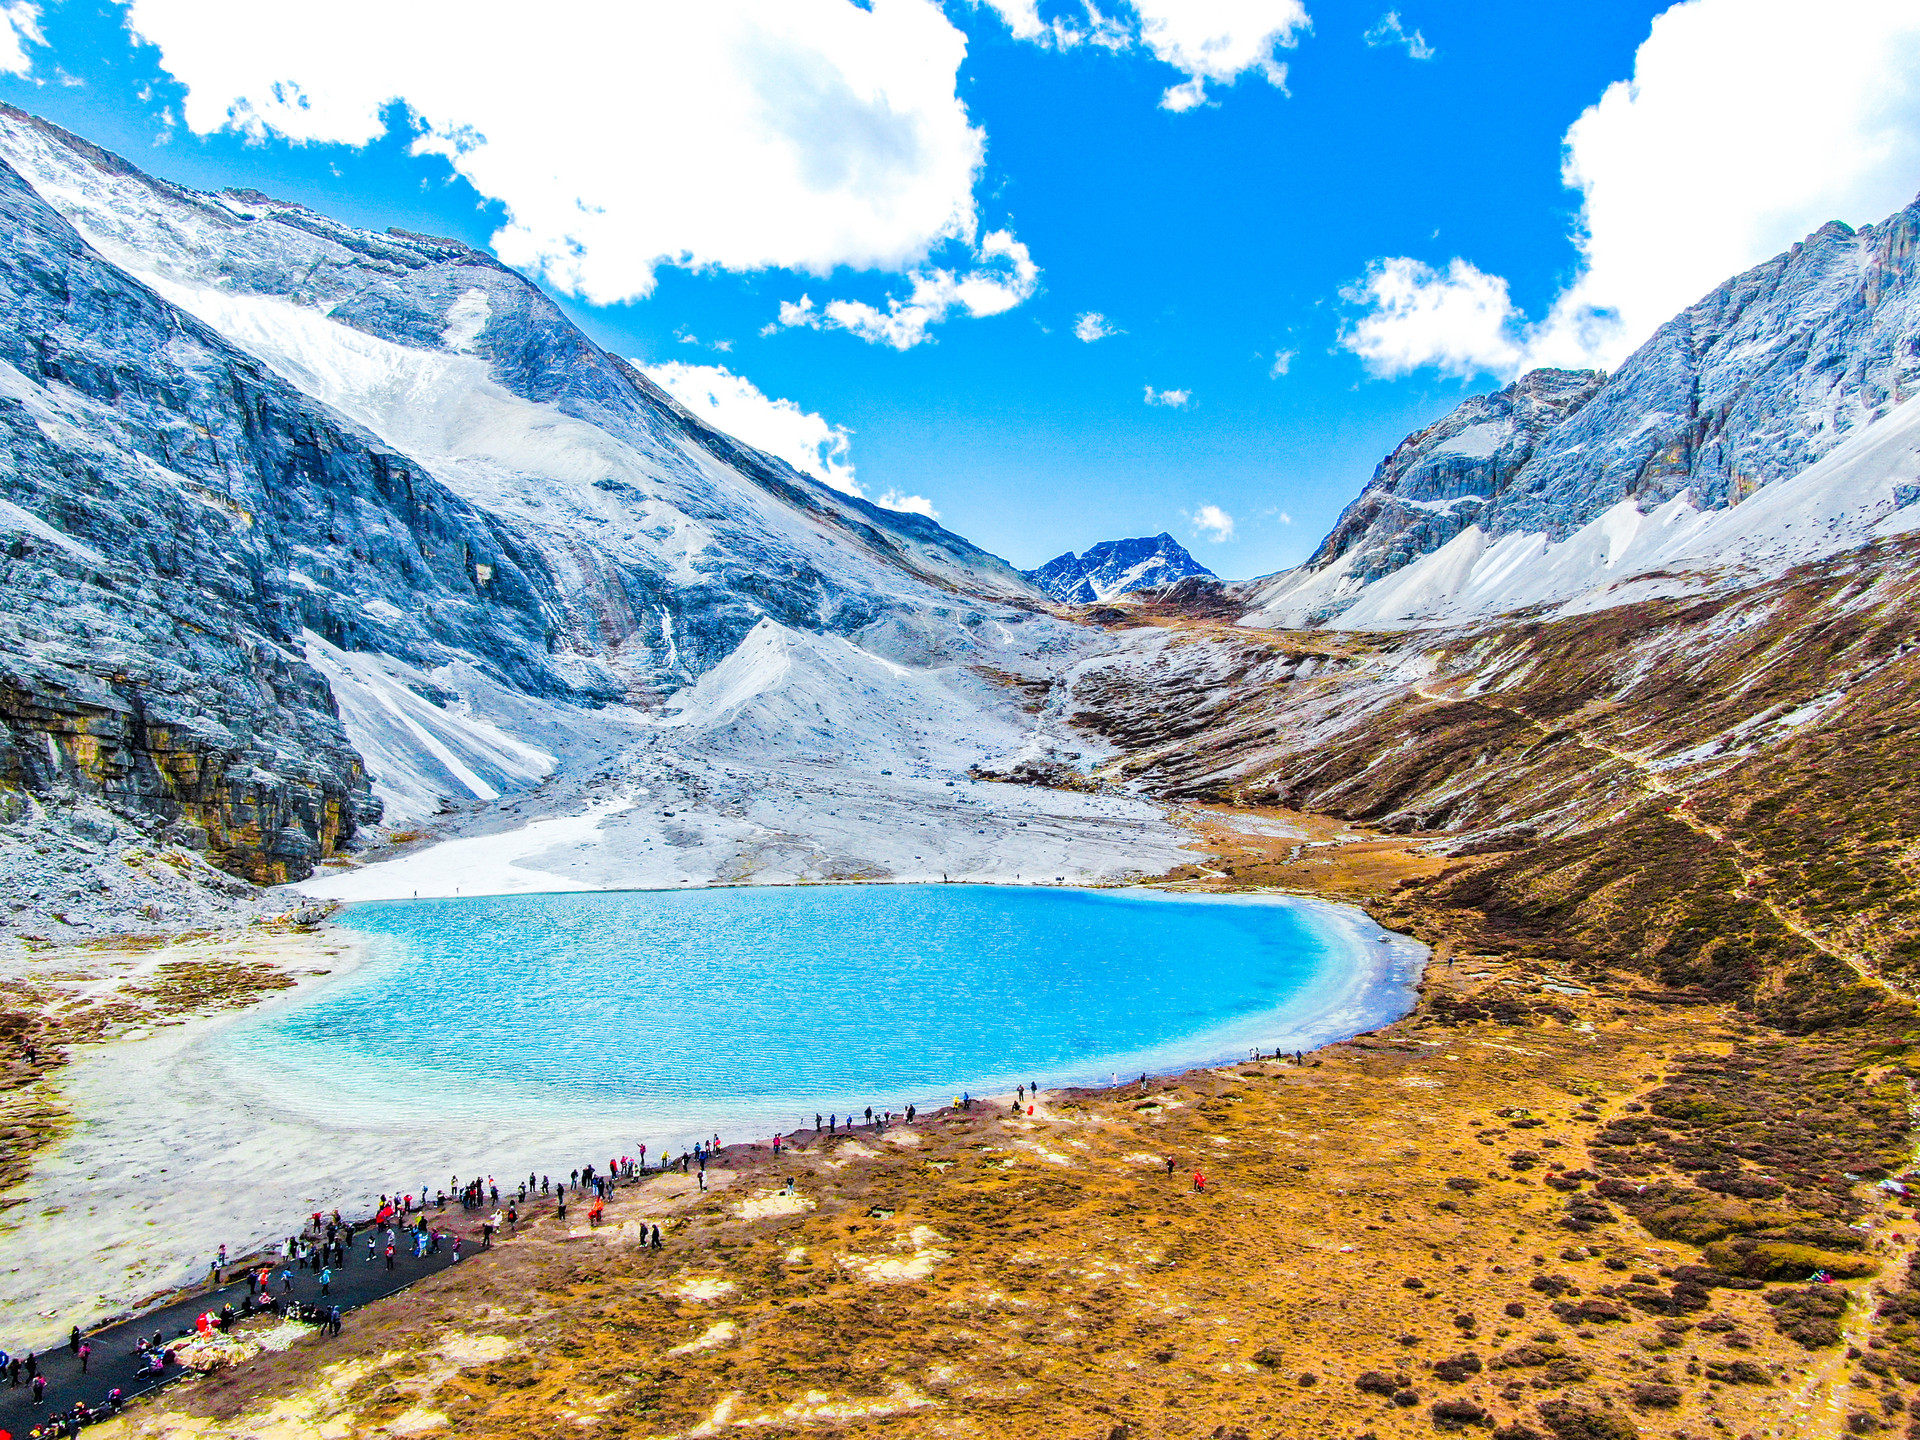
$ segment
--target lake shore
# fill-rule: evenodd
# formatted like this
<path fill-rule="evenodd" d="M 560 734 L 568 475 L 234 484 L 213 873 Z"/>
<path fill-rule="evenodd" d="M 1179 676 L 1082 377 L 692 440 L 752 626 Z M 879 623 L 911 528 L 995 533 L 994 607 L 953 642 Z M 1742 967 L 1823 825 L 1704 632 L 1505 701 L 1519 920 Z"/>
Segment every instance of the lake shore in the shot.
<path fill-rule="evenodd" d="M 1131 1085 L 1046 1094 L 1032 1117 L 992 1104 L 885 1134 L 814 1136 L 781 1157 L 732 1150 L 702 1190 L 677 1174 L 620 1192 L 605 1227 L 534 1225 L 483 1265 L 428 1280 L 366 1309 L 331 1349 L 302 1346 L 173 1391 L 117 1420 L 105 1440 L 311 1440 L 365 1433 L 517 1437 L 551 1430 L 654 1437 L 825 1427 L 903 1435 L 1374 1436 L 1395 1440 L 1490 1424 L 1507 1440 L 1561 1436 L 1838 1434 L 1883 1383 L 1846 1360 L 1845 1342 L 1907 1361 L 1908 1336 L 1876 1313 L 1883 1297 L 1903 1307 L 1916 1218 L 1900 1197 L 1847 1173 L 1911 1163 L 1898 1035 L 1783 1036 L 1705 995 L 1655 990 L 1633 975 L 1542 958 L 1421 905 L 1402 882 L 1440 868 L 1412 839 L 1362 835 L 1310 816 L 1212 814 L 1208 862 L 1173 883 L 1228 889 L 1279 887 L 1358 902 L 1434 944 L 1417 1008 L 1404 1018 L 1291 1063 L 1238 1060 Z M 1675 1167 L 1723 1133 L 1718 1111 L 1692 1118 L 1676 1095 L 1737 1096 L 1749 1145 L 1794 1186 L 1795 1202 L 1848 1220 L 1850 1280 L 1831 1287 L 1769 1286 L 1740 1272 L 1749 1261 L 1654 1213 L 1640 1194 L 1670 1195 L 1704 1220 L 1721 1202 Z M 663 1251 L 637 1246 L 641 1224 L 663 1226 Z M 1797 1118 L 1816 1106 L 1828 1120 L 1814 1131 Z"/>
<path fill-rule="evenodd" d="M 1633 1387 L 1685 1382 L 1690 1364 L 1814 1376 L 1759 1291 L 1716 1288 L 1683 1329 L 1612 1294 L 1664 1295 L 1697 1247 L 1652 1236 L 1609 1203 L 1610 1220 L 1575 1233 L 1537 1155 L 1586 1160 L 1599 1130 L 1631 1117 L 1647 1087 L 1633 1078 L 1688 1053 L 1724 1054 L 1743 1042 L 1738 1017 L 1638 1002 L 1618 992 L 1564 997 L 1566 1018 L 1448 1021 L 1452 1005 L 1534 986 L 1525 968 L 1476 955 L 1474 976 L 1435 974 L 1421 1010 L 1377 1035 L 1328 1047 L 1299 1065 L 1271 1060 L 1208 1067 L 1138 1085 L 1044 1094 L 1031 1116 L 1000 1103 L 926 1116 L 916 1127 L 806 1137 L 779 1157 L 734 1146 L 713 1165 L 706 1190 L 678 1173 L 619 1190 L 602 1224 L 538 1222 L 498 1247 L 488 1262 L 434 1277 L 358 1313 L 342 1341 L 299 1346 L 236 1372 L 175 1389 L 124 1417 L 120 1436 L 315 1440 L 326 1434 L 451 1432 L 500 1439 L 559 1428 L 638 1437 L 834 1427 L 913 1435 L 1058 1434 L 1432 1435 L 1436 1403 L 1518 1424 L 1539 1411 L 1615 1421 L 1608 1440 L 1641 1434 Z M 1659 1416 L 1662 1431 L 1809 1434 L 1834 1380 L 1825 1391 L 1789 1385 L 1690 1385 Z M 663 1250 L 637 1243 L 657 1223 Z M 1369 1376 L 1412 1398 L 1399 1406 Z"/>
<path fill-rule="evenodd" d="M 792 1129 L 795 1104 L 760 1113 L 721 1102 L 677 1111 L 665 1130 L 658 1114 L 627 1114 L 615 1105 L 574 1113 L 532 1105 L 503 1087 L 483 1117 L 436 1107 L 416 1086 L 392 1082 L 365 1096 L 281 1063 L 272 1047 L 249 1046 L 237 1056 L 229 1035 L 304 1007 L 371 965 L 400 962 L 382 954 L 389 942 L 336 923 L 309 933 L 193 941 L 126 955 L 103 949 L 49 959 L 38 968 L 73 992 L 121 993 L 146 976 L 217 954 L 267 968 L 274 978 L 237 1007 L 183 1011 L 153 1024 L 130 1012 L 77 1046 L 43 1085 L 73 1122 L 49 1137 L 0 1223 L 0 1304 L 15 1318 L 5 1343 L 36 1345 L 199 1279 L 220 1244 L 236 1256 L 277 1239 L 292 1218 L 316 1210 L 370 1213 L 377 1195 L 444 1187 L 451 1175 L 522 1173 L 570 1155 L 574 1164 L 634 1150 L 633 1133 L 649 1137 L 653 1156 L 716 1131 L 732 1136 Z M 1306 1048 L 1387 1022 L 1411 1006 L 1425 947 L 1382 931 L 1357 909 L 1297 898 L 1244 895 L 1232 902 L 1307 906 L 1341 941 L 1352 960 L 1310 1008 L 1281 1030 L 1254 1020 L 1079 1066 L 1054 1066 L 1051 1081 L 1091 1083 L 1113 1071 L 1133 1076 L 1244 1056 L 1251 1035 L 1269 1050 Z M 980 1094 L 1015 1081 L 983 1074 L 948 1087 L 872 1097 L 895 1108 L 937 1109 L 962 1088 Z"/>

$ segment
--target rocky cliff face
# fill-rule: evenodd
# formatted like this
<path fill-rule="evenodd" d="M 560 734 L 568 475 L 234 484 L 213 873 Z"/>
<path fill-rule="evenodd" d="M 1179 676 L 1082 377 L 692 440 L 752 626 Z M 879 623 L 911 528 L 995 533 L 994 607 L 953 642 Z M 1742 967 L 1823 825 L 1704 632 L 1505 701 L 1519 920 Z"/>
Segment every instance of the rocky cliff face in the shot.
<path fill-rule="evenodd" d="M 1398 446 L 1306 565 L 1248 587 L 1253 623 L 1392 625 L 1454 620 L 1557 601 L 1686 559 L 1690 568 L 1710 568 L 1712 548 L 1694 544 L 1700 519 L 1740 507 L 1766 488 L 1792 480 L 1888 419 L 1920 386 L 1920 203 L 1859 232 L 1831 223 L 1787 252 L 1728 281 L 1659 329 L 1613 376 L 1540 370 L 1493 394 L 1475 397 Z M 1868 523 L 1836 537 L 1857 544 L 1888 513 L 1881 503 L 1903 477 L 1854 497 Z"/>
<path fill-rule="evenodd" d="M 203 195 L 163 183 L 47 123 L 11 109 L 0 114 L 0 710 L 0 802 L 20 825 L 92 805 L 255 882 L 300 878 L 382 813 L 432 805 L 435 794 L 484 800 L 537 779 L 604 706 L 651 705 L 712 667 L 764 618 L 801 631 L 863 635 L 911 660 L 959 642 L 993 610 L 1039 598 L 1011 568 L 929 521 L 842 495 L 700 423 L 627 363 L 598 349 L 525 279 L 461 244 L 408 234 L 370 235 L 256 194 Z M 529 746 L 509 732 L 536 710 L 546 738 Z"/>
<path fill-rule="evenodd" d="M 1468 526 L 1491 516 L 1497 501 L 1533 457 L 1544 436 L 1593 398 L 1605 381 L 1598 372 L 1534 371 L 1502 390 L 1469 399 L 1440 420 L 1408 437 L 1381 463 L 1364 491 L 1345 511 L 1307 564 L 1313 569 L 1346 559 L 1346 573 L 1364 582 L 1373 581 L 1444 545 Z"/>
<path fill-rule="evenodd" d="M 1214 573 L 1198 563 L 1171 535 L 1164 532 L 1156 536 L 1098 543 L 1081 556 L 1068 552 L 1023 575 L 1041 591 L 1064 604 L 1091 604 L 1133 591 L 1171 584 L 1190 576 L 1210 577 Z"/>

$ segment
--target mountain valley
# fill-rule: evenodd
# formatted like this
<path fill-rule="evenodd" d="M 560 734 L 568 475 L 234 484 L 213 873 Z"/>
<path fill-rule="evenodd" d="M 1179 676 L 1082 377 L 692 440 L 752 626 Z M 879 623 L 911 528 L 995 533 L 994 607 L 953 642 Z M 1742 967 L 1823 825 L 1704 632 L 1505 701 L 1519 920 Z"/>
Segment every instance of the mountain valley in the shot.
<path fill-rule="evenodd" d="M 257 193 L 177 188 L 28 113 L 0 110 L 1 323 L 0 868 L 10 908 L 0 1030 L 24 1057 L 3 1072 L 0 1243 L 66 1227 L 32 1203 L 35 1159 L 89 1124 L 60 1083 L 70 1054 L 301 987 L 337 964 L 336 903 L 483 894 L 832 882 L 1143 883 L 1207 897 L 1294 894 L 1358 907 L 1432 948 L 1418 1006 L 1402 1021 L 1321 1050 L 947 1111 L 917 1128 L 723 1149 L 712 1194 L 683 1170 L 617 1193 L 604 1232 L 537 1210 L 488 1257 L 369 1307 L 325 1369 L 305 1341 L 110 1421 L 126 1436 L 796 1432 L 1371 1437 L 1489 1432 L 1497 1440 L 1920 1433 L 1913 1084 L 1920 1068 L 1920 203 L 1860 231 L 1832 224 L 1678 314 L 1615 372 L 1536 370 L 1464 403 L 1396 446 L 1308 562 L 1278 575 L 1223 581 L 1168 535 L 1104 543 L 1025 574 L 930 520 L 848 494 L 718 431 L 582 334 L 530 280 L 455 241 L 359 230 Z M 11 1258 L 0 1291 L 24 1308 L 32 1278 Z M 641 1221 L 668 1225 L 665 1253 L 634 1243 Z"/>

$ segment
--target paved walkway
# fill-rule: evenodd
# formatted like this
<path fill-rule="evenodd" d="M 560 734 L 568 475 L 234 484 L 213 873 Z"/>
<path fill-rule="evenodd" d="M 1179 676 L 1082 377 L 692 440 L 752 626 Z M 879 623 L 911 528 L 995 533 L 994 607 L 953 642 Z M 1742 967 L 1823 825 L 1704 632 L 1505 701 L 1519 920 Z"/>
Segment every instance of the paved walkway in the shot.
<path fill-rule="evenodd" d="M 92 1347 L 87 1374 L 81 1375 L 79 1359 L 63 1343 L 39 1356 L 39 1370 L 49 1380 L 43 1400 L 36 1406 L 25 1378 L 16 1389 L 0 1381 L 0 1435 L 20 1440 L 54 1411 L 68 1412 L 78 1400 L 92 1408 L 104 1405 L 108 1392 L 118 1386 L 127 1398 L 151 1392 L 187 1373 L 176 1364 L 162 1377 L 133 1379 L 135 1342 L 160 1332 L 170 1343 L 192 1331 L 198 1315 L 230 1303 L 240 1311 L 248 1295 L 244 1267 L 234 1265 L 228 1273 L 240 1277 L 239 1282 L 198 1291 L 132 1318 L 106 1325 L 84 1336 Z M 383 1256 L 367 1263 L 365 1226 L 358 1232 L 347 1264 L 334 1267 L 328 1300 L 346 1312 L 397 1291 L 452 1264 L 451 1234 L 462 1236 L 462 1265 L 481 1255 L 479 1228 L 494 1209 L 466 1211 L 451 1202 L 445 1211 L 433 1211 L 430 1226 L 448 1235 L 439 1252 L 415 1261 L 408 1240 L 397 1246 L 394 1270 L 386 1269 Z M 318 1272 L 293 1267 L 293 1296 L 297 1300 L 320 1303 Z M 552 1201 L 530 1203 L 521 1226 L 553 1214 Z M 583 1193 L 569 1197 L 569 1217 L 583 1215 L 591 1199 Z M 279 1273 L 292 1262 L 273 1263 L 273 1294 L 284 1297 Z"/>
<path fill-rule="evenodd" d="M 149 1393 L 189 1373 L 175 1365 L 162 1377 L 133 1379 L 135 1344 L 159 1331 L 169 1343 L 190 1333 L 198 1316 L 230 1302 L 240 1311 L 248 1293 L 244 1278 L 248 1267 L 235 1263 L 227 1273 L 242 1278 L 236 1283 L 193 1291 L 130 1319 L 109 1323 L 84 1335 L 91 1348 L 88 1374 L 81 1375 L 79 1359 L 63 1343 L 39 1356 L 39 1370 L 49 1380 L 43 1400 L 36 1405 L 26 1382 L 12 1389 L 0 1378 L 0 1440 L 23 1440 L 33 1427 L 55 1412 L 69 1412 L 78 1400 L 92 1409 L 104 1405 L 109 1390 L 119 1387 L 125 1400 Z M 346 1265 L 335 1267 L 327 1301 L 347 1312 L 400 1290 L 453 1264 L 450 1244 L 444 1240 L 440 1252 L 415 1261 L 408 1246 L 401 1246 L 392 1271 L 386 1270 L 383 1257 L 366 1260 L 366 1222 L 362 1221 Z M 432 1211 L 431 1228 L 462 1235 L 462 1264 L 482 1256 L 479 1227 L 496 1211 L 491 1205 L 468 1212 L 452 1201 L 444 1211 Z M 791 1132 L 786 1138 L 787 1149 L 806 1148 L 808 1143 L 874 1133 L 880 1128 L 905 1128 L 899 1119 L 892 1127 L 854 1126 L 850 1117 L 834 1134 L 820 1130 Z M 756 1143 L 725 1146 L 714 1158 L 722 1171 L 773 1158 L 770 1150 Z M 293 1297 L 297 1301 L 320 1302 L 318 1272 L 293 1268 Z M 536 1197 L 523 1209 L 522 1227 L 553 1216 L 553 1199 Z M 581 1189 L 569 1193 L 569 1224 L 584 1223 L 591 1196 Z M 621 1189 L 668 1173 L 655 1169 L 618 1182 Z M 274 1295 L 285 1296 L 278 1277 L 288 1262 L 275 1262 L 273 1268 Z M 251 1268 L 256 1272 L 266 1261 L 256 1257 Z"/>

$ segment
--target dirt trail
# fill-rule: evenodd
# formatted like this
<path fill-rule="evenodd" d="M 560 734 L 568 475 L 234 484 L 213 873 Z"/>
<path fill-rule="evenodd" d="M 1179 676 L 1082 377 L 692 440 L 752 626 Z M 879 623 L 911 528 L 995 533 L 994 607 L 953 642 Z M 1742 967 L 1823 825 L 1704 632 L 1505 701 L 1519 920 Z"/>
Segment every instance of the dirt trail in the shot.
<path fill-rule="evenodd" d="M 1412 688 L 1417 697 L 1438 704 L 1476 704 L 1515 716 L 1548 738 L 1569 738 L 1584 748 L 1606 756 L 1630 768 L 1647 794 L 1673 801 L 1668 815 L 1722 848 L 1742 878 L 1747 898 L 1763 906 L 1780 924 L 1820 952 L 1848 966 L 1863 979 L 1904 1000 L 1920 1002 L 1920 996 L 1894 984 L 1884 976 L 1870 958 L 1834 945 L 1767 892 L 1770 884 L 1764 866 L 1747 855 L 1737 838 L 1693 812 L 1691 795 L 1664 776 L 1651 762 L 1581 731 L 1550 726 L 1520 708 L 1478 696 L 1455 696 L 1416 683 Z"/>
<path fill-rule="evenodd" d="M 1794 1414 L 1797 1435 L 1847 1436 L 1855 1433 L 1848 1423 L 1856 1392 L 1849 1358 L 1869 1349 L 1882 1293 L 1900 1289 L 1920 1241 L 1920 1234 L 1890 1230 L 1879 1276 L 1848 1287 L 1850 1303 L 1844 1320 L 1840 1345 L 1822 1352 L 1789 1399 L 1787 1408 Z M 1909 1173 L 1920 1167 L 1920 1143 L 1916 1145 L 1904 1170 Z M 1879 1410 L 1877 1395 L 1867 1394 L 1861 1407 L 1871 1413 Z M 1885 1223 L 1889 1209 L 1884 1192 L 1880 1193 L 1879 1218 Z M 1910 1108 L 1920 1122 L 1920 1104 L 1910 1099 Z"/>

